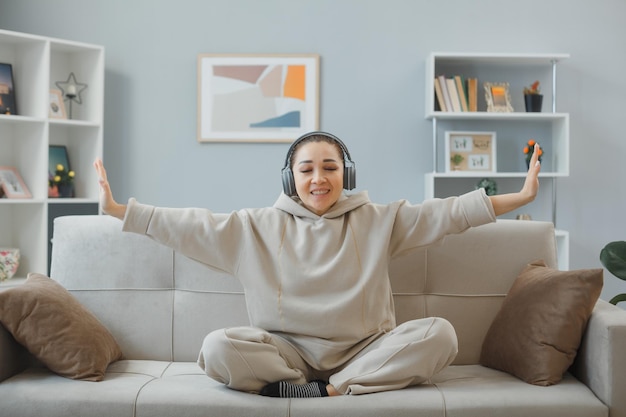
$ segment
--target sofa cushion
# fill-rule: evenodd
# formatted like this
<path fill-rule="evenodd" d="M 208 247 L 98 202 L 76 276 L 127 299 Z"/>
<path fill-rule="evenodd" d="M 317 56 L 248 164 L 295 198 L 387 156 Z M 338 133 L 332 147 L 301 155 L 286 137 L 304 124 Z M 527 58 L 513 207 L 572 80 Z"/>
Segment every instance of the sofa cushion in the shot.
<path fill-rule="evenodd" d="M 431 383 L 402 389 L 365 395 L 351 395 L 329 398 L 285 399 L 265 397 L 232 390 L 206 376 L 195 362 L 180 362 L 121 360 L 109 366 L 104 381 L 98 384 L 86 383 L 59 377 L 42 368 L 32 368 L 14 377 L 7 383 L 0 384 L 0 415 L 13 417 L 34 416 L 56 417 L 79 416 L 99 417 L 128 416 L 168 417 L 175 416 L 198 417 L 214 416 L 227 417 L 253 416 L 258 417 L 288 416 L 297 417 L 378 417 L 382 416 L 405 417 L 430 417 L 453 416 L 473 417 L 496 416 L 519 417 L 606 417 L 610 411 L 582 382 L 567 373 L 560 384 L 547 388 L 527 384 L 505 373 L 477 365 L 451 366 L 434 376 Z"/>
<path fill-rule="evenodd" d="M 38 359 L 51 370 L 62 376 L 80 380 L 101 381 L 108 365 L 122 357 L 122 353 L 115 339 L 93 314 L 84 307 L 64 288 L 53 280 L 41 274 L 31 273 L 23 285 L 14 287 L 0 293 L 0 321 L 20 344 L 24 346 Z"/>
<path fill-rule="evenodd" d="M 531 384 L 546 386 L 558 383 L 575 358 L 580 342 L 593 308 L 600 294 L 603 282 L 603 269 L 560 271 L 547 267 L 543 261 L 536 261 L 526 266 L 516 279 L 504 300 L 500 310 L 491 325 L 483 342 L 480 360 L 482 365 L 507 372 Z"/>

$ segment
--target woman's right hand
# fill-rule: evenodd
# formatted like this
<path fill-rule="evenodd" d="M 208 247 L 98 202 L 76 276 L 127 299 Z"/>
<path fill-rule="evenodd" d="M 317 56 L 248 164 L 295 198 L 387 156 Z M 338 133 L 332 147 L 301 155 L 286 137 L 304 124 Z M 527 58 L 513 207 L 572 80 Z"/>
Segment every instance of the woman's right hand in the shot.
<path fill-rule="evenodd" d="M 101 159 L 97 158 L 94 164 L 96 170 L 100 187 L 100 205 L 104 213 L 123 220 L 126 212 L 126 205 L 120 204 L 115 201 L 112 194 L 105 169 Z"/>

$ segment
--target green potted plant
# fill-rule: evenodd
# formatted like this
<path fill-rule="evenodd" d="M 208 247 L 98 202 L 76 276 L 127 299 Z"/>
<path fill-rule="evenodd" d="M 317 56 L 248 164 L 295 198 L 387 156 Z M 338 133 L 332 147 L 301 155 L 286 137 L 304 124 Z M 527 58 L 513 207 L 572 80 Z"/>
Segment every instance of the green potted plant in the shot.
<path fill-rule="evenodd" d="M 527 168 L 531 167 L 530 166 L 530 163 L 532 156 L 534 152 L 534 149 L 536 142 L 534 139 L 529 139 L 523 149 L 523 154 L 524 152 Z M 540 145 L 538 148 L 538 158 L 539 162 L 541 162 L 543 154 L 543 150 Z"/>
<path fill-rule="evenodd" d="M 493 179 L 487 178 L 483 178 L 476 184 L 475 189 L 485 188 L 485 193 L 489 196 L 498 194 L 497 193 L 497 184 Z"/>
<path fill-rule="evenodd" d="M 464 158 L 463 156 L 459 154 L 454 154 L 450 159 L 451 163 L 452 161 L 453 167 L 456 171 L 457 170 L 461 167 L 458 166 L 463 162 Z"/>
<path fill-rule="evenodd" d="M 75 173 L 73 170 L 69 170 L 61 164 L 57 164 L 55 174 L 49 180 L 49 187 L 52 189 L 57 188 L 57 194 L 56 196 L 53 190 L 51 193 L 49 189 L 49 196 L 54 197 L 73 197 L 73 184 Z"/>
<path fill-rule="evenodd" d="M 600 256 L 600 260 L 603 266 L 612 274 L 618 278 L 626 281 L 626 241 L 615 241 L 607 244 L 601 251 Z M 626 293 L 622 293 L 617 295 L 610 300 L 610 303 L 615 305 L 622 301 L 626 301 Z"/>
<path fill-rule="evenodd" d="M 524 93 L 525 104 L 526 112 L 541 112 L 543 96 L 540 92 L 539 86 L 540 82 L 537 80 L 529 87 L 525 87 L 523 91 Z"/>

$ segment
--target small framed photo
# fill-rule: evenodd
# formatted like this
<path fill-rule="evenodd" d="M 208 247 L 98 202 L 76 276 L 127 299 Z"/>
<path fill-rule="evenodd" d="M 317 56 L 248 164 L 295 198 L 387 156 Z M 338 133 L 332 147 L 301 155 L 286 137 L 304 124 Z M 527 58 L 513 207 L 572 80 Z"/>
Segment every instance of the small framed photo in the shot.
<path fill-rule="evenodd" d="M 197 138 L 199 142 L 291 142 L 303 134 L 318 129 L 319 121 L 319 55 L 315 54 L 198 54 L 198 105 Z"/>
<path fill-rule="evenodd" d="M 67 115 L 61 91 L 57 89 L 50 89 L 49 106 L 49 118 L 60 119 L 67 119 Z"/>
<path fill-rule="evenodd" d="M 496 132 L 470 132 L 448 131 L 445 134 L 445 142 L 446 172 L 455 172 L 464 171 L 468 173 L 496 172 Z"/>
<path fill-rule="evenodd" d="M 18 114 L 15 93 L 15 88 L 13 78 L 12 65 L 7 63 L 0 63 L 0 114 Z"/>
<path fill-rule="evenodd" d="M 31 198 L 31 194 L 19 173 L 15 167 L 4 166 L 0 166 L 0 190 L 3 197 L 10 198 Z"/>
<path fill-rule="evenodd" d="M 513 112 L 514 110 L 511 104 L 511 101 L 509 87 L 509 83 L 495 83 L 485 82 L 484 85 L 485 93 L 485 97 L 487 105 L 487 112 Z"/>
<path fill-rule="evenodd" d="M 71 170 L 67 147 L 63 145 L 49 145 L 49 179 L 55 175 L 57 165 L 61 164 L 67 171 Z"/>

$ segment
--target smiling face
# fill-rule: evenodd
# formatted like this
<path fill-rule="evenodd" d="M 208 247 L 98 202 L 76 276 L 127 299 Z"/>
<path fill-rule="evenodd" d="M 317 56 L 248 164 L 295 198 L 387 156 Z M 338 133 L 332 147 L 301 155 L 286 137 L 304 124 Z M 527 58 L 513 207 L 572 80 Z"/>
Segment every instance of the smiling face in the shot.
<path fill-rule="evenodd" d="M 342 151 L 337 144 L 324 141 L 310 141 L 297 147 L 292 159 L 292 168 L 297 194 L 306 208 L 320 216 L 327 212 L 341 196 L 343 188 L 344 165 Z"/>

